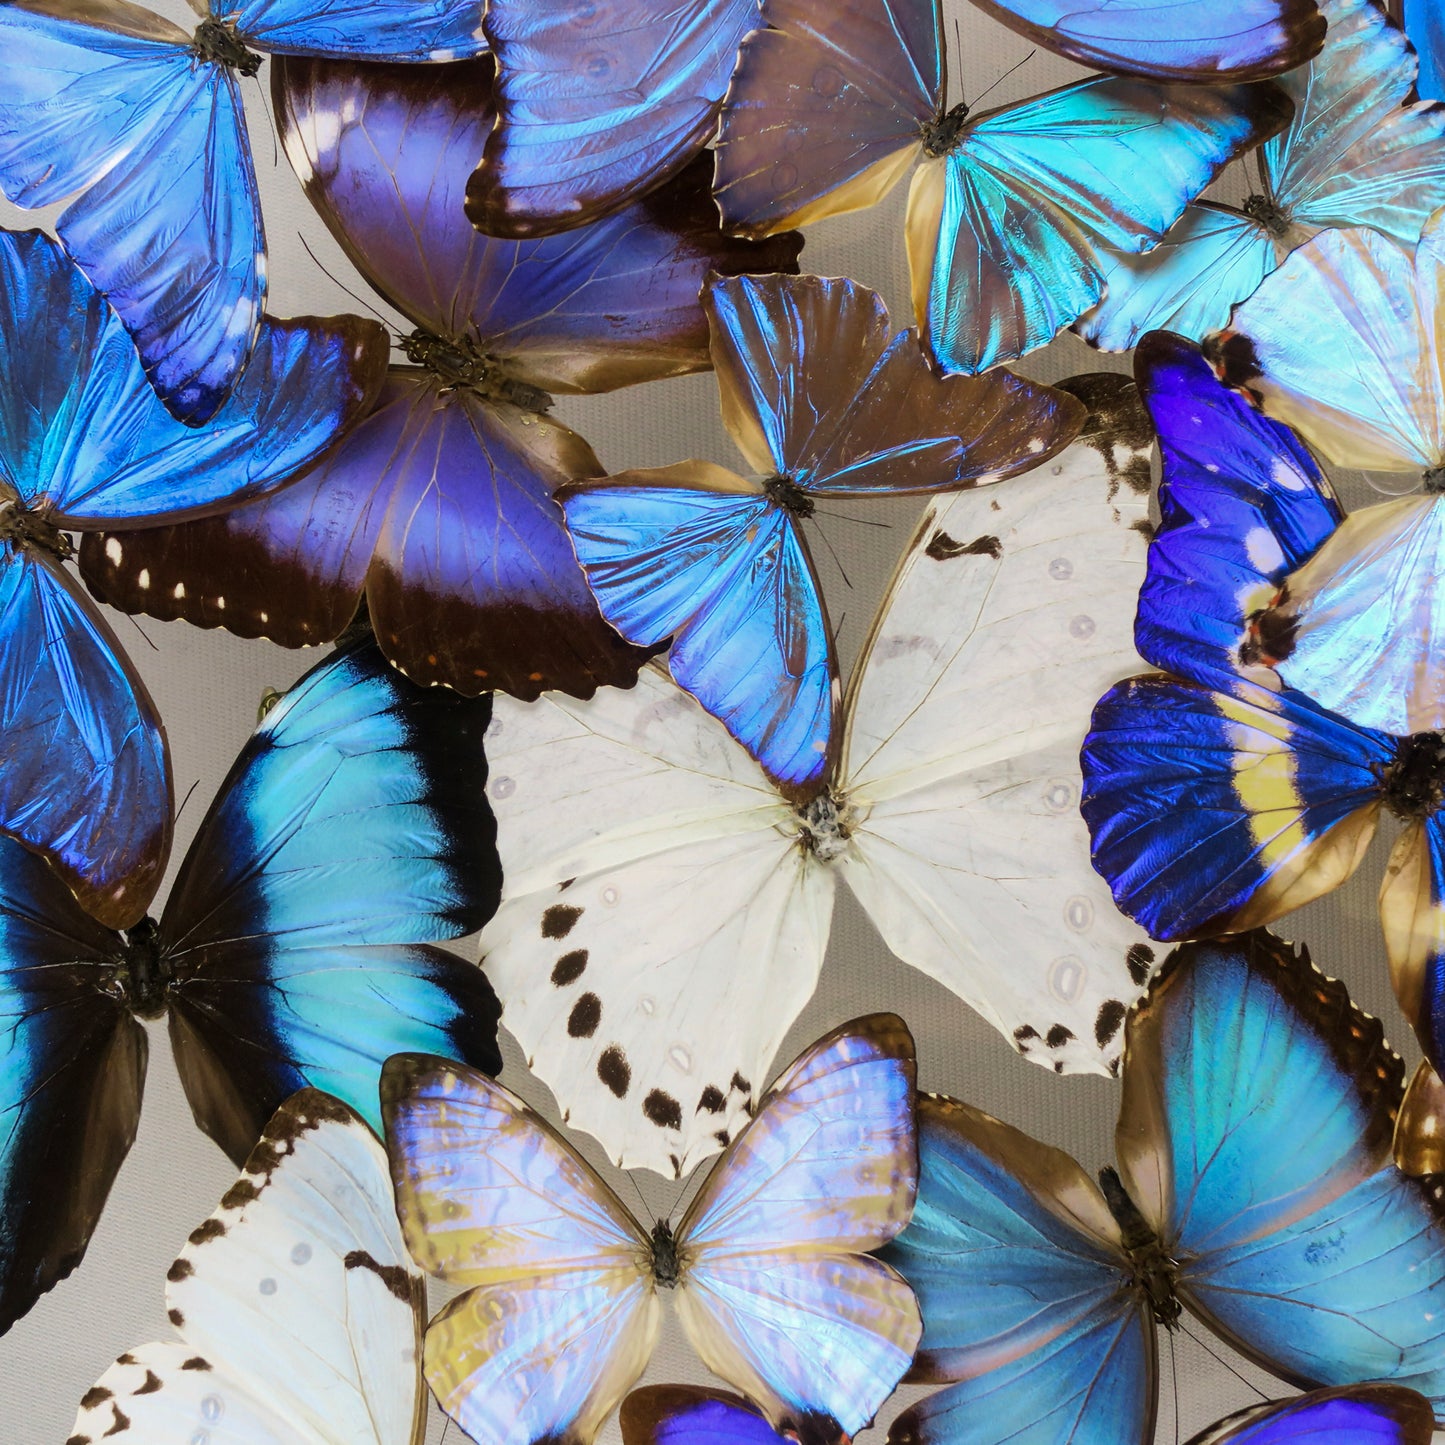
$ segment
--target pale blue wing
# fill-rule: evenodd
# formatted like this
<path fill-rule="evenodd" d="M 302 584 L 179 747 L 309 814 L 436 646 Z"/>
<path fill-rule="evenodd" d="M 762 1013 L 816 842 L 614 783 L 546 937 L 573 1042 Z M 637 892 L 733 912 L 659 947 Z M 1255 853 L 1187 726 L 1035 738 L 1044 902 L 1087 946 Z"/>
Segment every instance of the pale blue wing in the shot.
<path fill-rule="evenodd" d="M 1435 277 L 1445 255 L 1445 224 L 1428 226 L 1415 255 L 1379 233 L 1365 228 L 1325 231 L 1297 250 L 1233 313 L 1230 330 L 1205 339 L 1205 352 L 1228 384 L 1247 390 L 1267 414 L 1292 426 L 1329 461 L 1355 469 L 1412 472 L 1445 462 L 1445 412 L 1438 401 L 1441 379 L 1435 337 L 1436 316 Z"/>
<path fill-rule="evenodd" d="M 1134 1291 L 1117 1230 L 1095 1185 L 1070 1158 L 961 1103 L 926 1096 L 919 1101 L 920 1185 L 913 1221 L 882 1256 L 901 1271 L 918 1295 L 925 1329 L 913 1378 L 953 1384 L 908 1410 L 893 1427 L 889 1440 L 924 1445 L 1052 1445 L 1063 1439 L 1083 1445 L 1141 1445 L 1150 1438 L 1155 1408 L 1154 1324 Z"/>
<path fill-rule="evenodd" d="M 1162 79 L 1208 82 L 1258 80 L 1296 67 L 1317 52 L 1326 30 L 1313 0 L 1233 0 L 1226 6 L 1214 0 L 973 0 L 976 5 L 1037 43 L 1086 66 Z"/>
<path fill-rule="evenodd" d="M 674 638 L 668 662 L 673 677 L 725 726 L 779 784 L 802 788 L 821 779 L 831 755 L 838 694 L 836 668 L 824 606 L 801 532 L 788 510 L 735 478 L 733 490 L 708 489 L 717 471 L 696 463 L 654 474 L 659 482 L 685 479 L 690 485 L 650 485 L 648 472 L 627 474 L 600 485 L 570 487 L 562 499 L 573 544 L 604 617 L 631 642 L 652 648 Z"/>
<path fill-rule="evenodd" d="M 1433 1418 L 1429 1402 L 1413 1391 L 1396 1386 L 1366 1384 L 1315 1391 L 1291 1400 L 1261 1404 L 1221 1420 L 1191 1440 L 1188 1445 L 1322 1445 L 1428 1445 L 1433 1432 Z"/>
<path fill-rule="evenodd" d="M 173 806 L 169 757 L 159 716 L 144 687 L 97 610 L 60 565 L 45 554 L 0 548 L 0 829 L 50 857 L 58 873 L 94 915 L 113 927 L 131 927 L 146 911 L 168 860 Z"/>
<path fill-rule="evenodd" d="M 846 1024 L 815 1044 L 779 1078 L 692 1203 L 677 1232 L 679 1253 L 688 1262 L 675 1297 L 684 1328 L 707 1366 L 759 1404 L 775 1428 L 809 1444 L 853 1435 L 868 1424 L 907 1370 L 919 1340 L 920 1322 L 913 1294 L 895 1272 L 868 1254 L 896 1236 L 911 1215 L 917 1183 L 913 1042 L 901 1019 L 882 1013 Z"/>
<path fill-rule="evenodd" d="M 89 528 L 184 512 L 198 512 L 262 495 L 280 485 L 323 450 L 370 402 L 386 364 L 387 337 L 375 323 L 353 317 L 265 322 L 252 362 L 228 400 L 208 425 L 190 428 L 173 418 L 157 400 L 124 327 L 110 306 L 54 241 L 39 231 L 0 233 L 0 476 L 29 504 L 63 527 Z M 49 339 L 37 358 L 35 337 Z"/>
<path fill-rule="evenodd" d="M 1445 107 L 1410 104 L 1417 76 L 1417 61 L 1404 37 L 1372 0 L 1322 0 L 1330 30 L 1324 51 L 1310 66 L 1280 81 L 1297 108 L 1289 128 L 1263 145 L 1260 158 L 1278 204 L 1294 226 L 1310 228 L 1292 233 L 1296 242 L 1318 227 L 1370 226 L 1407 245 L 1414 245 L 1431 214 L 1445 203 Z"/>
<path fill-rule="evenodd" d="M 972 121 L 942 160 L 920 170 L 910 201 L 910 255 L 917 299 L 928 276 L 926 316 L 920 318 L 935 354 L 947 370 L 977 372 L 1043 345 L 1100 300 L 1105 286 L 1096 248 L 1135 253 L 1151 250 L 1229 159 L 1245 146 L 1272 134 L 1287 118 L 1287 102 L 1271 88 L 1155 86 L 1122 78 L 1080 83 Z M 936 216 L 936 241 L 926 241 Z"/>
<path fill-rule="evenodd" d="M 1156 248 L 1141 255 L 1103 250 L 1097 254 L 1106 290 L 1103 299 L 1075 324 L 1074 330 L 1086 341 L 1104 351 L 1132 350 L 1149 331 L 1167 330 L 1195 340 L 1228 324 L 1232 306 L 1248 297 L 1277 264 L 1275 246 L 1268 234 L 1250 218 L 1203 202 L 1189 207 Z"/>
<path fill-rule="evenodd" d="M 1445 1321 L 1436 1304 L 1445 1287 L 1445 1242 L 1434 1181 L 1412 1179 L 1394 1169 L 1391 1152 L 1393 1118 L 1401 1097 L 1402 1062 L 1384 1044 L 1380 1023 L 1354 1007 L 1342 985 L 1321 975 L 1289 946 L 1261 931 L 1230 943 L 1189 945 L 1175 953 L 1131 1019 L 1118 1138 L 1119 1160 L 1133 1196 L 1178 1265 L 1177 1292 L 1233 1344 L 1277 1373 L 1299 1383 L 1336 1384 L 1375 1379 L 1417 1388 L 1440 1404 L 1445 1392 Z"/>
<path fill-rule="evenodd" d="M 373 640 L 344 649 L 309 673 L 275 706 L 239 757 L 187 853 L 160 924 L 161 942 L 172 967 L 171 1018 L 179 1069 L 199 1124 L 233 1155 L 243 1157 L 272 1110 L 304 1083 L 337 1094 L 376 1124 L 379 1068 L 392 1053 L 425 1049 L 495 1071 L 497 1003 L 487 979 L 473 964 L 430 946 L 479 929 L 496 908 L 500 885 L 483 742 L 491 701 L 414 685 L 387 664 Z"/>
<path fill-rule="evenodd" d="M 114 306 L 138 347 L 147 375 L 172 414 L 192 425 L 203 423 L 219 409 L 255 343 L 265 294 L 264 234 L 237 81 L 221 66 L 197 62 L 183 33 L 153 21 L 159 40 L 7 4 L 0 8 L 0 50 L 7 58 L 7 79 L 0 101 L 0 191 L 21 206 L 43 206 L 74 196 L 56 222 L 58 233 L 85 274 Z M 131 12 L 118 12 L 125 23 L 137 24 Z"/>
<path fill-rule="evenodd" d="M 1428 100 L 1445 101 L 1445 14 L 1434 0 L 1404 0 L 1404 23 L 1406 32 L 1420 58 L 1419 94 Z"/>
<path fill-rule="evenodd" d="M 481 27 L 482 0 L 352 0 L 248 0 L 235 9 L 223 3 L 212 4 L 212 13 L 229 20 L 246 43 L 266 52 L 358 58 L 369 61 L 446 61 L 476 57 L 488 49 Z"/>

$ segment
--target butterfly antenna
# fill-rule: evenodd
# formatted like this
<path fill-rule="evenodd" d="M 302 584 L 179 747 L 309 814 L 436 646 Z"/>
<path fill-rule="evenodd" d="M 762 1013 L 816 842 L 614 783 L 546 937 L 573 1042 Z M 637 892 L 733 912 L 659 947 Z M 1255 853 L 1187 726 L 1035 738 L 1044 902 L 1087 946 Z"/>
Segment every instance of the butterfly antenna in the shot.
<path fill-rule="evenodd" d="M 954 20 L 955 42 L 958 73 L 961 77 L 963 73 L 963 51 L 961 35 L 961 25 L 959 19 L 955 16 Z"/>
<path fill-rule="evenodd" d="M 446 1438 L 452 1422 L 450 1416 L 447 1416 L 442 1435 L 440 1438 L 439 1445 L 445 1445 Z"/>
<path fill-rule="evenodd" d="M 274 116 L 270 109 L 264 86 L 261 82 L 258 75 L 253 77 L 260 93 L 263 109 L 268 117 L 273 148 L 273 168 L 279 168 L 279 152 L 277 144 L 277 129 Z"/>
<path fill-rule="evenodd" d="M 375 319 L 389 330 L 391 324 L 372 304 L 360 296 L 331 272 L 315 253 L 304 235 L 298 231 L 298 237 L 312 260 L 329 279 L 360 305 L 370 312 Z"/>
<path fill-rule="evenodd" d="M 887 530 L 892 530 L 892 524 L 881 520 L 853 517 L 846 513 L 839 511 L 825 511 L 818 507 L 815 514 L 856 524 Z"/>
<path fill-rule="evenodd" d="M 634 1173 L 630 1170 L 625 1173 L 629 1183 L 639 1202 L 641 1212 L 639 1217 L 642 1222 L 649 1225 L 653 1222 L 652 1210 L 638 1184 Z"/>
<path fill-rule="evenodd" d="M 837 552 L 824 530 L 819 528 L 818 533 L 828 550 L 846 586 L 851 590 L 853 585 L 844 568 Z"/>
<path fill-rule="evenodd" d="M 1033 49 L 1012 67 L 997 78 L 971 105 L 970 109 L 976 109 L 989 94 L 1018 70 L 1032 59 L 1037 53 L 1037 48 Z"/>
<path fill-rule="evenodd" d="M 173 823 L 178 823 L 196 789 L 199 784 L 199 778 L 196 778 L 191 784 L 174 816 Z"/>
<path fill-rule="evenodd" d="M 1217 1353 L 1203 1336 L 1197 1334 L 1185 1327 L 1185 1332 L 1189 1338 L 1262 1400 L 1266 1400 L 1270 1397 L 1253 1381 L 1221 1354 Z"/>
<path fill-rule="evenodd" d="M 160 649 L 157 646 L 144 630 L 134 616 L 130 616 L 128 620 L 150 648 L 158 653 Z"/>

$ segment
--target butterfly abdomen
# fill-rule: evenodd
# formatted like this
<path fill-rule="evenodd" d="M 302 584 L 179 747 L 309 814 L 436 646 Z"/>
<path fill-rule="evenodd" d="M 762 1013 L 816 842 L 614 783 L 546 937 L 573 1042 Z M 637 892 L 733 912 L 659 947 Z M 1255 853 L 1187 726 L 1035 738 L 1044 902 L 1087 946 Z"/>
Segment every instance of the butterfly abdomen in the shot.
<path fill-rule="evenodd" d="M 1100 1185 L 1109 1209 L 1120 1229 L 1123 1245 L 1132 1266 L 1134 1287 L 1147 1298 L 1156 1322 L 1168 1329 L 1175 1328 L 1183 1312 L 1174 1287 L 1178 1264 L 1167 1254 L 1158 1235 L 1150 1226 L 1126 1190 L 1116 1170 L 1106 1166 L 1099 1173 Z"/>

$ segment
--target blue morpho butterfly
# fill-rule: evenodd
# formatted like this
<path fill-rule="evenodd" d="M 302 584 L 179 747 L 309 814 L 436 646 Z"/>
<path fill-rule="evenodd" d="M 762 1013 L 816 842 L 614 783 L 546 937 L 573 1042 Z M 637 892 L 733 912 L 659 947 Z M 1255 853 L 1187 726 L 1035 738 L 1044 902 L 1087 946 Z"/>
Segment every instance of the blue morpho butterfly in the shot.
<path fill-rule="evenodd" d="M 1445 106 L 1411 103 L 1418 67 L 1408 43 L 1371 0 L 1321 0 L 1330 28 L 1320 58 L 1279 81 L 1296 106 L 1291 126 L 1258 149 L 1259 189 L 1238 207 L 1211 200 L 1192 204 L 1158 247 L 1144 255 L 1104 255 L 1107 295 L 1074 329 L 1089 342 L 1106 350 L 1129 350 L 1147 331 L 1164 328 L 1196 339 L 1228 323 L 1231 304 L 1246 299 L 1289 253 L 1323 228 L 1366 225 L 1413 247 L 1432 212 L 1445 204 Z"/>
<path fill-rule="evenodd" d="M 1314 460 L 1288 429 L 1255 413 L 1243 396 L 1220 385 L 1195 345 L 1165 333 L 1151 333 L 1136 353 L 1136 376 L 1158 432 L 1163 459 L 1159 533 L 1151 544 L 1134 637 L 1140 655 L 1165 672 L 1122 682 L 1103 696 L 1084 744 L 1082 812 L 1091 832 L 1093 859 L 1120 908 L 1161 940 L 1208 936 L 1267 923 L 1336 887 L 1354 873 L 1384 808 L 1404 821 L 1380 894 L 1381 917 L 1395 990 L 1436 1068 L 1445 1060 L 1445 739 L 1436 731 L 1400 737 L 1356 726 L 1286 686 L 1260 661 L 1251 619 L 1276 595 L 1284 577 L 1321 546 L 1340 523 L 1340 511 Z"/>
<path fill-rule="evenodd" d="M 722 118 L 715 188 L 725 227 L 751 236 L 873 204 L 921 158 L 911 186 L 906 227 L 914 307 L 920 329 L 944 370 L 975 373 L 1041 346 L 1098 302 L 1105 287 L 1099 250 L 1148 251 L 1235 153 L 1282 130 L 1293 108 L 1272 85 L 1185 87 L 1128 78 L 1095 78 L 971 119 L 964 104 L 947 110 L 940 0 L 863 0 L 841 7 L 829 0 L 764 0 L 761 12 L 770 29 L 754 31 L 744 43 Z"/>
<path fill-rule="evenodd" d="M 8 0 L 0 6 L 0 52 L 6 59 L 0 98 L 0 193 L 19 206 L 42 207 L 73 198 L 56 222 L 58 234 L 88 279 L 108 298 L 138 347 L 148 377 L 171 414 L 193 426 L 214 417 L 237 381 L 258 340 L 266 291 L 265 241 L 254 169 L 244 126 L 239 78 L 256 75 L 263 51 L 354 55 L 374 60 L 425 61 L 482 53 L 479 0 L 366 0 L 246 0 L 235 9 L 193 1 L 203 21 L 193 35 L 128 0 Z"/>
<path fill-rule="evenodd" d="M 352 643 L 307 674 L 272 709 L 240 755 L 197 832 L 158 924 L 148 918 L 121 935 L 93 922 L 41 856 L 0 839 L 0 1331 L 80 1262 L 114 1178 L 135 1136 L 146 1070 L 147 1035 L 136 1019 L 167 1016 L 178 1071 L 197 1122 L 239 1164 L 280 1102 L 308 1084 L 335 1094 L 379 1130 L 378 1081 L 383 1061 L 397 1050 L 429 1049 L 496 1070 L 498 1004 L 478 969 L 434 945 L 477 929 L 495 910 L 500 884 L 483 746 L 491 699 L 466 700 L 445 689 L 420 689 L 393 671 L 370 640 Z"/>
<path fill-rule="evenodd" d="M 652 190 L 683 168 L 711 140 L 743 37 L 761 23 L 757 0 L 592 0 L 566 5 L 528 0 L 488 0 L 482 27 L 499 65 L 497 126 L 487 139 L 484 156 L 466 187 L 466 213 L 486 234 L 518 238 L 559 232 L 605 216 Z"/>
<path fill-rule="evenodd" d="M 772 276 L 713 279 L 704 294 L 724 420 L 756 477 L 751 481 L 699 460 L 570 486 L 560 494 L 573 544 L 604 617 L 630 642 L 652 649 L 672 640 L 668 661 L 673 678 L 715 715 L 782 788 L 808 791 L 835 761 L 839 686 L 836 656 L 800 520 L 814 513 L 815 500 L 936 492 L 997 480 L 1037 466 L 1067 447 L 1084 423 L 1085 407 L 1074 398 L 1001 370 L 984 377 L 939 376 L 909 330 L 891 337 L 887 312 L 879 296 L 849 280 Z"/>
<path fill-rule="evenodd" d="M 1357 510 L 1311 556 L 1298 558 L 1255 625 L 1261 640 L 1260 659 L 1275 665 L 1286 683 L 1355 723 L 1402 735 L 1445 727 L 1445 659 L 1439 644 L 1445 613 L 1445 363 L 1438 340 L 1445 317 L 1440 276 L 1445 268 L 1444 211 L 1431 219 L 1414 253 L 1367 229 L 1329 231 L 1302 247 L 1233 313 L 1230 331 L 1206 338 L 1203 348 L 1227 383 L 1242 388 L 1267 414 L 1293 426 L 1327 460 L 1343 467 L 1398 474 L 1406 487 L 1423 475 L 1423 491 Z"/>
<path fill-rule="evenodd" d="M 1317 1445 L 1429 1445 L 1434 1425 L 1429 1402 L 1416 1392 L 1399 1386 L 1365 1384 L 1315 1391 L 1301 1397 L 1258 1405 L 1222 1420 L 1195 1436 L 1187 1445 L 1298 1445 L 1305 1440 Z M 619 1416 L 624 1445 L 786 1445 L 786 1437 L 778 1435 L 756 1409 L 734 1395 L 689 1385 L 659 1385 L 635 1390 L 624 1402 Z M 915 1438 L 898 1426 L 888 1434 L 893 1445 L 905 1445 Z M 1056 1439 L 1073 1438 L 1061 1429 Z"/>
<path fill-rule="evenodd" d="M 708 272 L 795 270 L 801 238 L 788 234 L 761 244 L 724 237 L 710 193 L 711 157 L 700 157 L 665 186 L 613 216 L 557 237 L 505 242 L 480 236 L 461 212 L 464 188 L 493 124 L 491 60 L 420 68 L 294 58 L 275 63 L 272 95 L 286 151 L 322 217 L 363 276 L 416 328 L 400 342 L 411 365 L 392 368 L 377 407 L 324 462 L 283 495 L 205 522 L 131 536 L 118 555 L 99 537 L 82 551 L 82 572 L 97 595 L 116 606 L 297 645 L 333 639 L 347 626 L 364 594 L 380 644 L 408 677 L 472 693 L 494 689 L 531 700 L 549 689 L 588 698 L 601 686 L 631 686 L 645 657 L 603 621 L 574 557 L 554 488 L 603 471 L 586 440 L 550 416 L 553 393 L 590 394 L 708 367 L 706 323 L 697 297 Z"/>
<path fill-rule="evenodd" d="M 209 425 L 192 429 L 177 422 L 158 404 L 120 320 L 54 241 L 39 232 L 0 232 L 0 690 L 0 830 L 47 854 L 87 909 L 111 928 L 134 925 L 158 883 L 170 839 L 170 772 L 163 729 L 143 685 L 103 620 L 62 564 L 74 551 L 67 532 L 127 527 L 173 515 L 200 515 L 273 490 L 318 454 L 371 403 L 384 374 L 386 343 L 381 327 L 360 319 L 265 321 L 247 377 Z"/>
<path fill-rule="evenodd" d="M 1374 1380 L 1418 1390 L 1445 1414 L 1445 1339 L 1438 1308 L 1445 1286 L 1445 1221 L 1439 1179 L 1411 1179 L 1391 1162 L 1391 1136 L 1404 1065 L 1383 1041 L 1381 1025 L 1289 945 L 1260 930 L 1233 941 L 1182 946 L 1166 962 L 1127 1022 L 1116 1148 L 1118 1164 L 1093 1180 L 1071 1157 L 961 1102 L 929 1095 L 919 1101 L 920 1183 L 912 1224 L 880 1253 L 914 1286 L 924 1317 L 923 1336 L 910 1380 L 946 1385 L 894 1421 L 892 1445 L 1146 1445 L 1154 1439 L 1157 1387 L 1156 1323 L 1177 1329 L 1186 1310 L 1237 1350 L 1293 1384 L 1331 1386 Z M 1429 1431 L 1429 1408 L 1410 1415 L 1410 1434 Z"/>
<path fill-rule="evenodd" d="M 1436 0 L 1403 0 L 1403 25 L 1420 58 L 1419 94 L 1426 99 L 1445 101 L 1445 11 Z M 1394 0 L 1398 8 L 1401 0 Z"/>

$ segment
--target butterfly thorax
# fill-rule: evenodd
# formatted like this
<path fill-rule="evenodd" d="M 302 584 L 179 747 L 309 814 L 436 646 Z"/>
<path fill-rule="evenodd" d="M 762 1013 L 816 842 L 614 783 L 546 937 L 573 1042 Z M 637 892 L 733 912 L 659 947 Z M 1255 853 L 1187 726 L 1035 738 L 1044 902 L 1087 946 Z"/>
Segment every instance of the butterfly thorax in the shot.
<path fill-rule="evenodd" d="M 1425 732 L 1402 738 L 1397 742 L 1395 757 L 1383 770 L 1381 786 L 1383 802 L 1396 816 L 1409 821 L 1423 820 L 1437 812 L 1445 801 L 1445 733 Z"/>
<path fill-rule="evenodd" d="M 7 490 L 0 486 L 0 542 L 21 550 L 35 549 L 47 552 L 63 560 L 71 558 L 74 554 L 74 546 L 67 535 L 41 514 L 25 506 L 17 496 L 5 494 Z"/>
<path fill-rule="evenodd" d="M 1243 213 L 1258 224 L 1277 240 L 1283 240 L 1288 234 L 1292 224 L 1290 213 L 1269 196 L 1256 192 L 1246 199 L 1242 207 Z"/>
<path fill-rule="evenodd" d="M 847 851 L 855 819 L 854 810 L 845 802 L 840 803 L 829 790 L 825 790 L 796 810 L 794 815 L 799 827 L 798 837 L 802 846 L 824 863 L 832 863 Z"/>
<path fill-rule="evenodd" d="M 967 122 L 970 112 L 966 103 L 960 102 L 935 121 L 922 128 L 922 145 L 925 155 L 932 159 L 937 159 L 951 152 L 957 145 Z"/>
<path fill-rule="evenodd" d="M 1147 1299 L 1156 1323 L 1173 1330 L 1181 1317 L 1182 1309 L 1175 1290 L 1177 1263 L 1166 1252 L 1161 1241 L 1128 1194 L 1115 1169 L 1106 1167 L 1099 1172 L 1100 1184 L 1110 1211 L 1119 1227 L 1123 1245 L 1133 1271 L 1133 1287 Z"/>
<path fill-rule="evenodd" d="M 1422 476 L 1422 489 L 1424 493 L 1431 495 L 1440 495 L 1445 494 L 1445 466 L 1436 466 L 1425 471 Z"/>
<path fill-rule="evenodd" d="M 652 1271 L 654 1282 L 661 1288 L 675 1288 L 680 1280 L 682 1270 L 678 1244 L 669 1222 L 661 1219 L 656 1222 L 650 1237 L 652 1248 Z"/>
<path fill-rule="evenodd" d="M 263 57 L 247 48 L 233 27 L 225 21 L 209 18 L 200 25 L 193 36 L 191 49 L 203 61 L 221 65 L 246 77 L 258 75 Z"/>
<path fill-rule="evenodd" d="M 147 916 L 124 934 L 125 945 L 118 980 L 125 999 L 136 1016 L 145 1019 L 159 1018 L 166 1013 L 166 993 L 171 974 L 161 947 L 158 924 Z"/>
<path fill-rule="evenodd" d="M 805 518 L 814 515 L 815 507 L 813 500 L 804 489 L 786 475 L 779 474 L 766 479 L 762 485 L 763 491 L 771 502 L 797 517 Z"/>
<path fill-rule="evenodd" d="M 401 350 L 411 362 L 426 369 L 443 382 L 445 390 L 466 389 L 486 401 L 507 403 L 531 412 L 544 412 L 552 406 L 553 398 L 543 390 L 507 376 L 505 365 L 500 359 L 486 352 L 471 338 L 444 337 L 419 328 L 400 340 Z"/>

